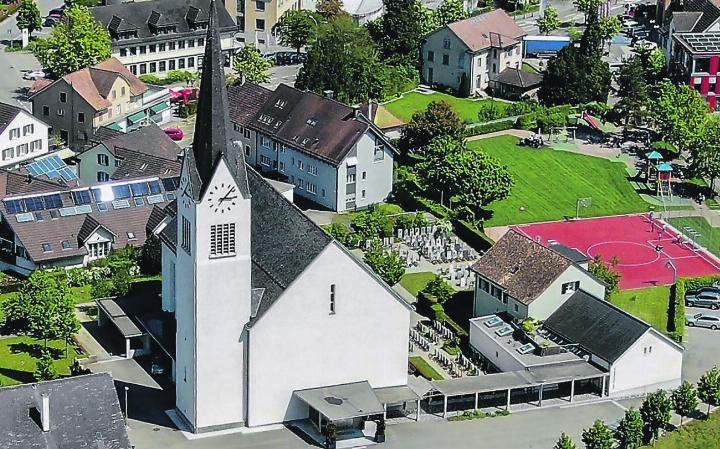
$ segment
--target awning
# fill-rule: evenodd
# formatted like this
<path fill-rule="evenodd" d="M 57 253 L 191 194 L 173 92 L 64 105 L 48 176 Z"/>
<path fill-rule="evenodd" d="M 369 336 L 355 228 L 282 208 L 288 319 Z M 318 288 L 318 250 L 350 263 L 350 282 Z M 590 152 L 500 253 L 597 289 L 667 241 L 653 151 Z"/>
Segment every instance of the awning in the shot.
<path fill-rule="evenodd" d="M 112 123 L 114 124 L 106 125 L 106 127 L 111 129 L 114 130 L 118 131 L 122 131 L 122 127 L 117 123 Z"/>
<path fill-rule="evenodd" d="M 153 114 L 157 114 L 161 112 L 170 108 L 170 105 L 169 101 L 167 101 L 155 105 L 150 108 L 150 110 Z"/>
<path fill-rule="evenodd" d="M 147 117 L 145 111 L 141 111 L 131 115 L 127 118 L 131 123 L 135 123 Z"/>
<path fill-rule="evenodd" d="M 399 386 L 378 388 L 374 389 L 374 392 L 378 399 L 381 403 L 390 405 L 395 404 L 401 404 L 407 402 L 419 400 L 422 397 L 406 385 Z"/>
<path fill-rule="evenodd" d="M 100 299 L 96 301 L 102 312 L 100 313 L 105 313 L 111 322 L 115 325 L 125 338 L 136 337 L 144 334 L 137 326 L 127 315 L 119 305 L 112 299 Z"/>
<path fill-rule="evenodd" d="M 331 421 L 336 421 L 381 414 L 385 411 L 367 380 L 353 383 L 310 389 L 295 391 L 294 395 Z"/>

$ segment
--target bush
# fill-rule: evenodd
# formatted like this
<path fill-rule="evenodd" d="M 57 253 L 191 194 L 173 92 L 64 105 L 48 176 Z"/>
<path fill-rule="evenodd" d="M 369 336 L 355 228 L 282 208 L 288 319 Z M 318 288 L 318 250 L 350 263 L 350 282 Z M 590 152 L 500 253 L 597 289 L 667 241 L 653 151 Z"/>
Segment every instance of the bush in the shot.
<path fill-rule="evenodd" d="M 671 287 L 670 302 L 668 313 L 668 326 L 669 336 L 678 342 L 682 342 L 685 332 L 685 303 L 684 299 L 687 292 L 711 285 L 715 282 L 720 281 L 720 275 L 713 275 L 690 278 L 679 278 L 675 285 Z"/>
<path fill-rule="evenodd" d="M 487 250 L 496 243 L 479 229 L 470 223 L 464 220 L 453 220 L 453 226 L 455 233 L 460 239 L 477 251 L 483 252 Z"/>
<path fill-rule="evenodd" d="M 445 281 L 440 275 L 436 275 L 434 279 L 430 281 L 422 291 L 426 295 L 434 297 L 436 302 L 440 304 L 444 303 L 452 297 L 455 291 L 452 286 Z"/>
<path fill-rule="evenodd" d="M 140 272 L 146 275 L 155 275 L 160 273 L 162 269 L 161 260 L 161 246 L 159 238 L 153 234 L 146 241 L 142 247 L 141 252 L 141 256 L 139 262 L 139 266 Z"/>
<path fill-rule="evenodd" d="M 389 285 L 395 285 L 402 277 L 405 273 L 405 261 L 400 257 L 399 253 L 393 251 L 389 253 L 385 253 L 382 249 L 374 249 L 366 253 L 364 260 L 373 270 L 373 271 Z"/>
<path fill-rule="evenodd" d="M 197 112 L 197 101 L 191 101 L 186 104 L 180 104 L 178 107 L 178 115 L 182 118 L 186 118 L 196 114 Z"/>
<path fill-rule="evenodd" d="M 537 115 L 534 111 L 530 113 L 524 114 L 519 116 L 516 123 L 516 128 L 526 130 L 535 130 L 538 126 L 537 119 Z"/>
<path fill-rule="evenodd" d="M 165 84 L 165 80 L 155 75 L 151 74 L 145 74 L 138 77 L 143 83 L 160 86 Z"/>
<path fill-rule="evenodd" d="M 479 135 L 511 129 L 515 126 L 515 119 L 511 118 L 497 121 L 496 122 L 477 124 L 478 125 L 469 126 L 466 131 L 469 136 L 474 135 Z"/>

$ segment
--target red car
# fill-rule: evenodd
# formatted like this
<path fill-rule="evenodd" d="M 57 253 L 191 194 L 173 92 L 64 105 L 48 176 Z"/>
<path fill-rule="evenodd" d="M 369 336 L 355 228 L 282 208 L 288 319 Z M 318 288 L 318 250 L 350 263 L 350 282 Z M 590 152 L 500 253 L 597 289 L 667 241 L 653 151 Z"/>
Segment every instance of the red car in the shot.
<path fill-rule="evenodd" d="M 168 137 L 170 137 L 172 140 L 177 141 L 182 140 L 184 137 L 184 132 L 179 128 L 168 128 L 164 130 L 164 131 Z"/>

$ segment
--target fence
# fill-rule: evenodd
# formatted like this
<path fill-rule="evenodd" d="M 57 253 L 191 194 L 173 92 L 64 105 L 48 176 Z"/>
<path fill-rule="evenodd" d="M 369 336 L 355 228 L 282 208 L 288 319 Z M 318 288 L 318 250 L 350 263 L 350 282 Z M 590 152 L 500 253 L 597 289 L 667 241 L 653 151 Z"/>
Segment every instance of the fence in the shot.
<path fill-rule="evenodd" d="M 694 244 L 706 249 L 720 259 L 720 214 L 716 211 L 705 209 L 701 210 L 683 210 L 662 212 L 663 218 Z"/>

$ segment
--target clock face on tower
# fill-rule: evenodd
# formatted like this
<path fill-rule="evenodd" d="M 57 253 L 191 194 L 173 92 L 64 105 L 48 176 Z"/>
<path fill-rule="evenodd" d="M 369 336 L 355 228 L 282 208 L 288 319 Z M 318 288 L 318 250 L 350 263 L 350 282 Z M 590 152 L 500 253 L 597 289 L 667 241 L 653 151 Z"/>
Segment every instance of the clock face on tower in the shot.
<path fill-rule="evenodd" d="M 181 180 L 181 186 L 183 186 L 182 197 L 183 204 L 185 208 L 189 208 L 191 204 L 192 200 L 190 192 L 190 186 L 188 176 L 184 175 Z"/>
<path fill-rule="evenodd" d="M 215 213 L 223 214 L 230 211 L 236 206 L 237 201 L 237 191 L 235 186 L 228 184 L 222 183 L 213 187 L 208 193 L 208 204 L 212 211 Z"/>

